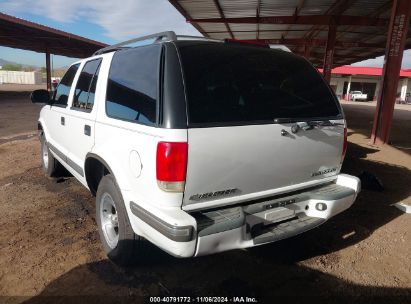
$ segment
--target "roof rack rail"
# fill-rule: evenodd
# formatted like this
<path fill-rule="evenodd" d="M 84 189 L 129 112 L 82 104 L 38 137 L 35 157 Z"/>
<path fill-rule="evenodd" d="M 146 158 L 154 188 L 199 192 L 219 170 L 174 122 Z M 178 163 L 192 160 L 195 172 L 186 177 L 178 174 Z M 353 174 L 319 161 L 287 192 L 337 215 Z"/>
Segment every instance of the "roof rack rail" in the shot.
<path fill-rule="evenodd" d="M 113 51 L 120 49 L 125 46 L 135 42 L 147 40 L 151 39 L 155 39 L 154 43 L 155 42 L 164 41 L 162 40 L 176 41 L 177 39 L 175 32 L 171 31 L 164 31 L 166 32 L 162 32 L 131 39 L 120 43 L 116 44 L 97 50 L 93 55 L 100 55 L 108 52 Z"/>
<path fill-rule="evenodd" d="M 198 39 L 211 41 L 222 42 L 224 41 L 222 39 L 210 38 L 202 36 L 198 36 L 182 35 L 177 35 L 177 41 L 179 38 L 188 39 Z"/>

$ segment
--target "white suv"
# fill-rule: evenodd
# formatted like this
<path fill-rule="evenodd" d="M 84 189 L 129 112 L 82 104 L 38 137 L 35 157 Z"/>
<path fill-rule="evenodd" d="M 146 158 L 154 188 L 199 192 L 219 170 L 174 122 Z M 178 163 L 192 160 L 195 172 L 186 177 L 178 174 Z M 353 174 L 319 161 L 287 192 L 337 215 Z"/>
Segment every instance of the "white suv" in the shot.
<path fill-rule="evenodd" d="M 316 69 L 303 58 L 288 52 L 238 43 L 200 39 L 180 39 L 172 32 L 165 32 L 102 49 L 89 58 L 78 61 L 70 67 L 51 98 L 46 90 L 33 91 L 32 101 L 47 103 L 41 110 L 38 124 L 42 143 L 42 164 L 47 176 L 56 176 L 62 165 L 96 196 L 97 221 L 102 243 L 109 257 L 120 264 L 126 264 L 137 255 L 144 238 L 175 256 L 190 257 L 255 246 L 290 237 L 316 227 L 351 206 L 360 190 L 359 179 L 339 173 L 347 146 L 345 119 L 337 99 Z M 149 38 L 156 39 L 152 44 L 134 47 L 124 47 L 131 43 Z"/>

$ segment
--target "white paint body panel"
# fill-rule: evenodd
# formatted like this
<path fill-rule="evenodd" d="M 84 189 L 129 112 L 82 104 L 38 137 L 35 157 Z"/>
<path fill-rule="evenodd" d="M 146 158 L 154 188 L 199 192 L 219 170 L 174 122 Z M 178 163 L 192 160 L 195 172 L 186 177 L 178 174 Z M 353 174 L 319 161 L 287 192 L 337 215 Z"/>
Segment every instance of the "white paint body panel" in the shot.
<path fill-rule="evenodd" d="M 327 178 L 333 179 L 340 171 L 344 132 L 344 126 L 336 126 L 316 127 L 311 130 L 299 130 L 295 135 L 291 131 L 291 124 L 267 124 L 246 126 L 188 129 L 189 152 L 184 203 L 184 210 L 194 210 L 198 208 L 211 207 L 244 201 L 255 198 L 292 191 L 325 182 Z M 231 188 L 239 189 L 230 197 L 222 196 L 199 200 L 191 199 L 194 195 L 226 190 Z M 331 173 L 314 176 L 311 174 L 328 169 L 335 169 Z M 289 135 L 281 136 L 281 130 L 287 131 Z M 343 120 L 335 122 L 343 123 Z"/>

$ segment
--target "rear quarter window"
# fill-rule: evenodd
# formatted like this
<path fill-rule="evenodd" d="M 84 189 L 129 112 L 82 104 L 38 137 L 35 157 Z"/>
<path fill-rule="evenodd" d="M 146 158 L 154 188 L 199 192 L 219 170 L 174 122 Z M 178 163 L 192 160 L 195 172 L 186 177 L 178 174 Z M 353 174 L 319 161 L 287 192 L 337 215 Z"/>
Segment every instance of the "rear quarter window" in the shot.
<path fill-rule="evenodd" d="M 328 86 L 316 70 L 305 59 L 284 51 L 245 46 L 232 45 L 220 43 L 199 43 L 195 44 L 180 44 L 179 47 L 186 86 L 189 122 L 190 126 L 271 123 L 276 119 L 286 119 L 303 120 L 315 118 L 341 118 L 338 102 Z"/>
<path fill-rule="evenodd" d="M 157 120 L 157 106 L 159 86 L 161 45 L 152 45 L 117 51 L 114 55 L 112 61 L 108 78 L 106 100 L 106 112 L 109 117 L 115 118 L 147 125 L 155 125 Z"/>

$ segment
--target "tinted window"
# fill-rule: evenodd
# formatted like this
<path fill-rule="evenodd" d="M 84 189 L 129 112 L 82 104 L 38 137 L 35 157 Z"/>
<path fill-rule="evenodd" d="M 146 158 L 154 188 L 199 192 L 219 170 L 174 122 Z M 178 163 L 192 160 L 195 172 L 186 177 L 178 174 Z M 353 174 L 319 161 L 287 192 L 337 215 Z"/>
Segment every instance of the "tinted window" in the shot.
<path fill-rule="evenodd" d="M 272 122 L 277 118 L 305 119 L 312 118 L 334 117 L 340 114 L 339 107 L 335 98 L 317 71 L 304 59 L 287 52 L 248 46 L 229 45 L 220 43 L 183 43 L 179 44 L 185 78 L 186 88 L 188 99 L 189 124 L 216 124 Z"/>
<path fill-rule="evenodd" d="M 76 64 L 71 66 L 61 80 L 54 94 L 54 96 L 53 101 L 54 99 L 53 105 L 62 105 L 67 106 L 68 98 L 72 84 L 74 78 L 78 69 L 79 65 L 80 64 Z"/>
<path fill-rule="evenodd" d="M 98 59 L 86 62 L 77 82 L 73 99 L 72 107 L 84 109 L 91 110 L 93 106 L 96 86 L 98 75 L 99 70 L 102 59 Z"/>
<path fill-rule="evenodd" d="M 156 104 L 158 93 L 158 88 L 159 70 L 161 49 L 161 45 L 151 45 L 127 50 L 117 51 L 113 58 L 108 79 L 106 101 L 106 110 L 108 116 L 121 119 L 138 122 L 143 124 L 152 125 L 156 122 Z"/>

